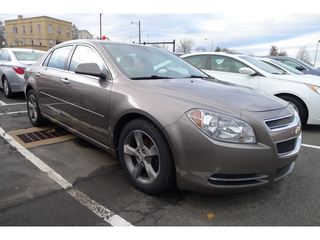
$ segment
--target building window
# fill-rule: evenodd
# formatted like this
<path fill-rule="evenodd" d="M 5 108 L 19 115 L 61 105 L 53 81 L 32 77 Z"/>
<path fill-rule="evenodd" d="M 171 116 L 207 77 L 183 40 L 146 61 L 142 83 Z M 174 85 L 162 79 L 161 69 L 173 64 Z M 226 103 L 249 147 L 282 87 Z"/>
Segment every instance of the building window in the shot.
<path fill-rule="evenodd" d="M 31 44 L 33 47 L 34 43 L 33 39 L 31 39 L 31 40 Z"/>
<path fill-rule="evenodd" d="M 49 25 L 49 33 L 52 33 L 52 27 L 53 26 Z"/>
<path fill-rule="evenodd" d="M 70 37 L 70 32 L 68 28 L 67 31 L 67 37 Z"/>
<path fill-rule="evenodd" d="M 14 34 L 18 34 L 18 28 L 17 27 L 13 27 L 13 32 Z"/>
<path fill-rule="evenodd" d="M 43 40 L 39 39 L 39 46 L 42 46 L 42 41 Z"/>
<path fill-rule="evenodd" d="M 30 26 L 30 31 L 31 35 L 33 32 L 33 28 L 34 27 Z"/>
<path fill-rule="evenodd" d="M 19 42 L 18 40 L 14 40 L 14 46 L 18 46 Z"/>
<path fill-rule="evenodd" d="M 24 41 L 24 45 L 27 45 L 26 40 L 25 38 Z"/>
<path fill-rule="evenodd" d="M 41 25 L 39 23 L 38 28 L 38 33 L 41 33 Z"/>
<path fill-rule="evenodd" d="M 61 35 L 61 27 L 58 27 L 58 34 Z"/>
<path fill-rule="evenodd" d="M 50 39 L 50 47 L 53 47 L 53 39 Z"/>
<path fill-rule="evenodd" d="M 27 33 L 25 31 L 25 26 L 22 27 L 23 33 L 23 34 Z"/>

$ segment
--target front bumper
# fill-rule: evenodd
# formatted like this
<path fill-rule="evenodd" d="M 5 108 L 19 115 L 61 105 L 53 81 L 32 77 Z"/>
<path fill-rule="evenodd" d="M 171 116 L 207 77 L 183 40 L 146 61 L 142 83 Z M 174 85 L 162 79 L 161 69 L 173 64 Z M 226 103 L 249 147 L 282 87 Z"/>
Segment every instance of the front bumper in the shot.
<path fill-rule="evenodd" d="M 175 162 L 176 166 L 177 184 L 179 189 L 211 193 L 226 193 L 244 191 L 250 190 L 270 183 L 278 180 L 284 177 L 290 173 L 294 167 L 294 163 L 297 158 L 301 143 L 300 121 L 297 114 L 293 114 L 293 121 L 287 126 L 271 130 L 261 120 L 257 121 L 259 118 L 270 119 L 270 112 L 266 113 L 248 114 L 246 120 L 257 123 L 252 125 L 255 130 L 258 141 L 258 144 L 243 144 L 223 142 L 217 141 L 207 136 L 197 129 L 185 114 L 174 124 L 167 127 L 166 131 L 170 136 Z M 275 116 L 283 116 L 282 111 L 279 110 L 274 113 Z M 254 122 L 252 118 L 256 118 Z"/>

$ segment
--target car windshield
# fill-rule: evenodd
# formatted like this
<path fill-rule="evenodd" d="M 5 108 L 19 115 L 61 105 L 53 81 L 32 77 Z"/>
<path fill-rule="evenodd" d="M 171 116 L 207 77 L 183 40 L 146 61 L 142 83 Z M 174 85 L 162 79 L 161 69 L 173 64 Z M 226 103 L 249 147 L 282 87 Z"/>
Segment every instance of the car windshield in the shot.
<path fill-rule="evenodd" d="M 113 60 L 119 67 L 125 75 L 132 79 L 149 79 L 178 78 L 195 77 L 204 78 L 208 76 L 202 72 L 183 60 L 176 56 L 168 52 L 155 48 L 151 47 L 147 47 L 139 45 L 135 45 L 110 43 L 100 43 L 113 59 Z"/>
<path fill-rule="evenodd" d="M 248 62 L 265 71 L 266 72 L 273 74 L 276 74 L 283 75 L 283 72 L 263 62 L 251 57 L 242 56 L 239 58 L 241 58 Z"/>
<path fill-rule="evenodd" d="M 45 52 L 29 51 L 15 51 L 13 52 L 17 59 L 17 60 L 22 61 L 37 61 L 44 53 Z"/>

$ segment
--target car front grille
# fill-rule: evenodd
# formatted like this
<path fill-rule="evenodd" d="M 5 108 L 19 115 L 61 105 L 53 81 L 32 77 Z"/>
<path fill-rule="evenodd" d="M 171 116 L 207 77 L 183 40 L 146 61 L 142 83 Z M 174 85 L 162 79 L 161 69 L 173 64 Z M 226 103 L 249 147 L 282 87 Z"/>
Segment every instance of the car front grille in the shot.
<path fill-rule="evenodd" d="M 295 117 L 295 115 L 293 114 L 291 115 L 286 117 L 274 119 L 268 120 L 265 121 L 265 123 L 270 130 L 277 130 L 281 128 L 283 128 L 289 125 L 294 121 Z"/>

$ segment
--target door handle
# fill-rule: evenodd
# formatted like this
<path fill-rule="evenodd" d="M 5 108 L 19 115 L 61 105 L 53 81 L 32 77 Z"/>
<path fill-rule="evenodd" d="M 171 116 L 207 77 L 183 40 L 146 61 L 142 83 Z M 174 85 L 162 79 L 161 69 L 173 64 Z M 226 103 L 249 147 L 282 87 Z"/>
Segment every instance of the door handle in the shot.
<path fill-rule="evenodd" d="M 60 81 L 65 84 L 69 84 L 70 83 L 68 79 L 69 78 L 61 78 Z"/>

